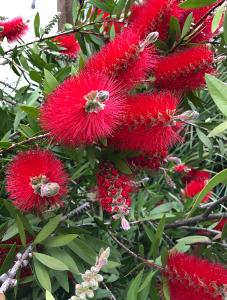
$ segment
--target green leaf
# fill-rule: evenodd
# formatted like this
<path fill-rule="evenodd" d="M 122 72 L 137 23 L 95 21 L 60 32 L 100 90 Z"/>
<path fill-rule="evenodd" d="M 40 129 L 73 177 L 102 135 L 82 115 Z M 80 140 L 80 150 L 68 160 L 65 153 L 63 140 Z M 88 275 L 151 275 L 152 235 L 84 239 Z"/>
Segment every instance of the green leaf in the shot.
<path fill-rule="evenodd" d="M 163 289 L 164 299 L 167 300 L 171 300 L 170 297 L 170 292 L 169 290 L 168 281 L 166 277 L 163 277 Z"/>
<path fill-rule="evenodd" d="M 43 79 L 42 78 L 41 73 L 33 70 L 29 72 L 29 75 L 32 80 L 38 83 L 41 83 Z"/>
<path fill-rule="evenodd" d="M 94 250 L 87 246 L 87 245 L 85 242 L 79 239 L 76 239 L 78 240 L 72 242 L 68 245 L 71 250 L 86 262 L 92 265 L 95 263 L 96 253 Z"/>
<path fill-rule="evenodd" d="M 227 86 L 221 81 L 215 77 L 209 74 L 206 74 L 206 82 L 211 96 L 217 106 L 222 113 L 227 117 Z"/>
<path fill-rule="evenodd" d="M 137 300 L 137 296 L 139 291 L 139 289 L 142 279 L 144 270 L 141 270 L 139 274 L 131 281 L 127 294 L 126 300 Z"/>
<path fill-rule="evenodd" d="M 181 9 L 182 8 L 196 8 L 205 7 L 214 3 L 218 1 L 216 0 L 187 0 L 180 4 Z"/>
<path fill-rule="evenodd" d="M 8 251 L 7 255 L 4 260 L 0 267 L 0 274 L 2 274 L 8 271 L 10 267 L 11 267 L 14 260 L 15 260 L 16 244 L 17 243 L 13 244 L 9 251 Z M 3 249 L 2 245 L 1 246 Z"/>
<path fill-rule="evenodd" d="M 132 170 L 130 168 L 128 164 L 125 160 L 120 159 L 116 159 L 114 162 L 117 168 L 118 169 L 123 173 L 129 175 L 133 174 L 132 173 Z"/>
<path fill-rule="evenodd" d="M 219 7 L 216 11 L 212 21 L 212 33 L 213 33 L 219 28 L 222 17 L 224 11 L 224 7 Z"/>
<path fill-rule="evenodd" d="M 26 238 L 24 226 L 22 221 L 20 217 L 19 218 L 19 214 L 18 216 L 17 214 L 16 221 L 18 229 L 18 230 L 23 247 L 24 246 L 26 245 Z"/>
<path fill-rule="evenodd" d="M 48 255 L 36 252 L 33 252 L 33 256 L 38 260 L 44 265 L 54 270 L 64 271 L 69 270 L 67 266 L 64 263 L 57 259 Z"/>
<path fill-rule="evenodd" d="M 188 215 L 191 216 L 200 204 L 206 195 L 215 187 L 219 184 L 222 183 L 227 184 L 227 169 L 225 169 L 211 178 L 203 189 L 198 195 L 196 198 L 192 208 Z"/>
<path fill-rule="evenodd" d="M 152 271 L 154 272 L 149 272 L 147 276 L 143 281 L 143 283 L 140 288 L 138 292 L 140 292 L 148 286 L 149 286 L 153 278 L 157 272 L 158 271 Z"/>
<path fill-rule="evenodd" d="M 223 131 L 227 130 L 227 121 L 226 121 L 222 123 L 213 129 L 208 135 L 208 137 L 213 137 L 219 135 L 219 134 L 225 132 Z"/>
<path fill-rule="evenodd" d="M 196 131 L 198 136 L 201 141 L 208 149 L 212 149 L 212 144 L 209 138 L 198 128 L 196 128 Z"/>
<path fill-rule="evenodd" d="M 46 300 L 55 300 L 55 299 L 51 293 L 47 290 L 46 291 Z"/>
<path fill-rule="evenodd" d="M 106 12 L 111 14 L 113 10 L 114 6 L 113 3 L 114 5 L 113 1 L 110 0 L 103 2 L 99 0 L 89 0 L 90 3 L 96 7 L 101 9 Z"/>
<path fill-rule="evenodd" d="M 50 277 L 48 272 L 43 264 L 42 264 L 36 259 L 33 260 L 35 273 L 38 281 L 42 287 L 46 290 L 51 291 L 51 282 Z"/>
<path fill-rule="evenodd" d="M 37 118 L 39 115 L 39 109 L 35 107 L 31 106 L 27 106 L 23 105 L 23 106 L 18 107 L 23 111 L 25 112 L 32 117 Z"/>
<path fill-rule="evenodd" d="M 226 45 L 227 43 L 227 12 L 225 12 L 224 21 L 224 39 Z"/>
<path fill-rule="evenodd" d="M 56 279 L 61 287 L 67 292 L 69 292 L 69 285 L 68 276 L 68 272 L 59 271 L 55 271 L 54 274 L 56 278 Z"/>
<path fill-rule="evenodd" d="M 37 13 L 34 20 L 34 29 L 35 35 L 36 37 L 40 37 L 40 16 L 38 12 Z"/>
<path fill-rule="evenodd" d="M 152 245 L 151 252 L 153 256 L 153 258 L 157 258 L 159 250 L 160 243 L 162 238 L 163 233 L 165 224 L 165 214 L 160 221 L 158 226 L 157 229 L 154 240 Z"/>
<path fill-rule="evenodd" d="M 212 241 L 208 238 L 210 237 L 199 235 L 196 235 L 192 236 L 188 236 L 177 240 L 178 243 L 186 245 L 196 244 L 197 243 L 208 242 Z"/>
<path fill-rule="evenodd" d="M 46 94 L 48 94 L 52 92 L 57 86 L 58 85 L 58 81 L 56 79 L 53 74 L 51 74 L 46 68 L 44 71 L 44 78 L 45 76 L 44 85 L 44 90 Z"/>
<path fill-rule="evenodd" d="M 116 16 L 116 18 L 120 18 L 122 12 L 125 6 L 125 2 L 127 1 L 124 0 L 119 0 L 116 5 L 114 9 L 113 14 L 117 15 Z"/>
<path fill-rule="evenodd" d="M 194 20 L 192 11 L 187 17 L 184 23 L 182 30 L 181 37 L 185 37 L 190 30 L 191 26 L 191 24 L 192 24 Z"/>
<path fill-rule="evenodd" d="M 68 244 L 75 239 L 78 235 L 74 234 L 66 234 L 68 235 L 63 235 L 50 238 L 46 241 L 44 241 L 44 243 L 46 247 L 60 247 Z"/>
<path fill-rule="evenodd" d="M 42 242 L 48 237 L 49 237 L 52 232 L 54 232 L 60 222 L 60 216 L 58 215 L 50 220 L 42 229 L 37 236 L 34 241 L 34 244 L 38 244 Z"/>

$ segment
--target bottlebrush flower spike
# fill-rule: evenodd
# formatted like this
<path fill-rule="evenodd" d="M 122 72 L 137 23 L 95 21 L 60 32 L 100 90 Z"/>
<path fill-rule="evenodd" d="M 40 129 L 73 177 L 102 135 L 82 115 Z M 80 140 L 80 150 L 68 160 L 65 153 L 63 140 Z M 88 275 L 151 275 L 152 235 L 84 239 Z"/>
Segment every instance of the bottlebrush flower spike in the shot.
<path fill-rule="evenodd" d="M 129 19 L 129 23 L 133 30 L 135 30 L 139 33 L 141 38 L 145 38 L 148 33 L 152 31 L 159 31 L 159 39 L 165 39 L 167 35 L 171 16 L 178 18 L 181 12 L 178 5 L 178 0 L 160 0 L 156 1 L 150 0 L 145 0 L 142 5 L 135 5 L 132 7 L 132 11 L 131 15 Z"/>
<path fill-rule="evenodd" d="M 61 162 L 49 151 L 37 150 L 20 152 L 13 160 L 8 167 L 7 172 L 7 190 L 11 199 L 14 199 L 13 204 L 23 211 L 40 213 L 50 206 L 62 204 L 61 197 L 66 194 L 67 190 L 68 177 Z"/>
<path fill-rule="evenodd" d="M 53 39 L 53 41 L 57 43 L 59 47 L 65 48 L 61 50 L 60 49 L 60 53 L 67 55 L 71 57 L 75 57 L 80 49 L 80 47 L 74 35 L 61 35 L 63 36 L 59 36 Z"/>
<path fill-rule="evenodd" d="M 124 83 L 127 87 L 131 87 L 141 80 L 145 78 L 148 72 L 150 72 L 155 66 L 157 62 L 157 58 L 155 54 L 155 50 L 154 46 L 141 42 L 138 34 L 130 29 L 126 29 L 113 40 L 101 48 L 99 52 L 91 57 L 88 61 L 84 69 L 89 71 L 93 70 L 103 72 L 108 75 L 112 76 Z M 153 40 L 149 42 L 151 43 L 156 40 L 156 35 L 153 33 Z"/>
<path fill-rule="evenodd" d="M 131 206 L 131 194 L 134 189 L 134 185 L 131 178 L 129 176 L 122 174 L 114 167 L 112 163 L 108 162 L 101 164 L 100 168 L 96 176 L 97 180 L 97 196 L 100 203 L 104 211 L 115 215 L 112 216 L 115 220 L 120 218 L 122 227 L 125 230 L 129 230 L 130 226 L 128 222 L 125 217 L 129 214 L 129 210 Z"/>
<path fill-rule="evenodd" d="M 158 152 L 154 153 L 146 154 L 128 159 L 129 164 L 133 167 L 136 168 L 148 169 L 153 170 L 158 170 L 164 162 L 164 159 L 167 157 L 168 153 L 167 151 L 161 151 L 163 152 Z"/>
<path fill-rule="evenodd" d="M 125 110 L 123 90 L 119 83 L 101 73 L 94 73 L 83 72 L 77 77 L 71 77 L 64 82 L 54 91 L 49 95 L 46 102 L 41 109 L 41 123 L 44 129 L 50 132 L 57 142 L 70 146 L 77 146 L 86 144 L 90 144 L 100 139 L 111 135 L 120 122 Z"/>
<path fill-rule="evenodd" d="M 166 268 L 165 275 L 168 280 L 170 292 L 170 296 L 171 300 L 222 300 L 226 299 L 227 291 L 227 270 L 222 266 L 218 264 L 209 262 L 210 261 L 205 260 L 182 253 L 172 252 L 169 256 L 167 262 Z"/>
<path fill-rule="evenodd" d="M 172 146 L 177 142 L 182 140 L 179 133 L 182 128 L 182 124 L 175 119 L 176 117 L 177 104 L 179 103 L 179 99 L 174 96 L 170 93 L 166 92 L 167 93 L 155 93 L 148 95 L 139 94 L 135 96 L 129 96 L 126 104 L 128 108 L 122 124 L 118 129 L 113 137 L 108 141 L 115 147 L 124 150 L 142 151 L 146 153 L 152 153 L 166 151 L 168 147 Z"/>
<path fill-rule="evenodd" d="M 215 227 L 214 229 L 222 231 L 225 225 L 226 223 L 227 225 L 227 218 L 223 218 Z"/>
<path fill-rule="evenodd" d="M 27 32 L 28 28 L 27 24 L 24 23 L 22 17 L 18 17 L 8 20 L 0 20 L 0 27 L 3 27 L 3 31 L 0 32 L 0 39 L 2 39 L 6 37 L 9 42 L 13 42 L 19 39 L 20 38 Z"/>
<path fill-rule="evenodd" d="M 155 79 L 155 86 L 158 88 L 173 90 L 188 91 L 200 88 L 205 85 L 205 75 L 206 73 L 210 74 L 214 73 L 214 69 L 212 65 L 214 58 L 213 52 L 205 46 L 199 46 L 190 48 L 179 51 L 162 58 L 159 62 L 154 72 Z"/>

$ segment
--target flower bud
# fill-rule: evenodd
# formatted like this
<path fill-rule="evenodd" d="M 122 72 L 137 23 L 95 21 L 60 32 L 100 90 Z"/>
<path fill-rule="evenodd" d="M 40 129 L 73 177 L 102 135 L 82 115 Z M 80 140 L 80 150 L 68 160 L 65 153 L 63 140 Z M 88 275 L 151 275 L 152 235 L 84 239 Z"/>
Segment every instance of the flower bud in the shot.
<path fill-rule="evenodd" d="M 40 193 L 41 197 L 51 197 L 55 196 L 59 193 L 60 187 L 58 183 L 52 182 L 48 182 L 50 183 L 43 184 L 40 189 Z"/>

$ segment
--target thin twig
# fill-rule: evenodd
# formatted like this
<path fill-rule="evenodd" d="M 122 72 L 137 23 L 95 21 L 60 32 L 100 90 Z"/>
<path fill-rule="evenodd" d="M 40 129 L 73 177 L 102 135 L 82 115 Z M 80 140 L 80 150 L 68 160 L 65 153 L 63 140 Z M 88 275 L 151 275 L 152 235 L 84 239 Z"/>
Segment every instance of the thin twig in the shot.
<path fill-rule="evenodd" d="M 136 259 L 141 261 L 150 267 L 157 269 L 161 271 L 165 270 L 164 269 L 162 266 L 158 265 L 153 262 L 146 259 L 135 253 L 126 246 L 116 238 L 116 236 L 109 230 L 108 229 L 108 233 L 113 240 L 122 248 L 127 251 L 130 255 L 136 258 Z"/>
<path fill-rule="evenodd" d="M 223 197 L 218 200 L 213 202 L 205 211 L 203 215 L 205 218 L 209 216 L 212 211 L 218 206 L 221 204 L 225 203 L 226 201 L 227 203 L 227 196 L 225 196 Z"/>
<path fill-rule="evenodd" d="M 6 148 L 7 149 L 0 150 L 0 155 L 4 153 L 12 150 L 20 146 L 32 143 L 33 142 L 43 139 L 47 138 L 51 135 L 49 133 L 45 133 L 47 134 L 44 134 L 32 137 L 17 143 L 13 143 L 10 147 Z"/>

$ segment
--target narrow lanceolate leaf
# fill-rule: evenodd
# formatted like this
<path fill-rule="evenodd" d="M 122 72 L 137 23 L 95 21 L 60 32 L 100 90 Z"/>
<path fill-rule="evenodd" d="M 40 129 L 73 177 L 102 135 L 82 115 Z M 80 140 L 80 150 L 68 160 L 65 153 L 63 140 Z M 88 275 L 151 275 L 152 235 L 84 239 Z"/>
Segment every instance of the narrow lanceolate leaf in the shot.
<path fill-rule="evenodd" d="M 48 273 L 46 268 L 38 260 L 34 258 L 33 263 L 34 261 L 34 268 L 37 279 L 42 287 L 47 290 L 50 291 L 51 291 L 51 283 L 49 273 Z"/>
<path fill-rule="evenodd" d="M 46 241 L 44 241 L 45 246 L 48 247 L 60 247 L 68 244 L 75 239 L 78 235 L 74 234 L 65 234 L 67 235 L 62 235 L 50 238 Z"/>
<path fill-rule="evenodd" d="M 141 272 L 131 281 L 128 291 L 126 300 L 137 300 L 137 295 L 139 291 L 139 287 L 140 287 L 143 275 L 143 271 L 145 270 L 141 270 Z"/>
<path fill-rule="evenodd" d="M 227 44 L 227 12 L 225 12 L 224 23 L 224 36 L 225 44 Z"/>
<path fill-rule="evenodd" d="M 64 271 L 69 269 L 68 268 L 64 263 L 57 259 L 48 255 L 40 253 L 34 252 L 33 251 L 33 256 L 38 260 L 44 265 L 54 270 Z"/>
<path fill-rule="evenodd" d="M 34 241 L 34 244 L 38 244 L 42 242 L 48 237 L 49 237 L 52 232 L 56 229 L 60 221 L 60 216 L 58 215 L 50 220 L 42 229 L 37 236 Z"/>
<path fill-rule="evenodd" d="M 151 252 L 153 256 L 153 258 L 156 258 L 158 256 L 158 252 L 160 244 L 162 237 L 165 224 L 165 214 L 160 221 L 158 227 L 157 226 L 157 231 L 155 236 L 154 241 L 152 245 Z"/>
<path fill-rule="evenodd" d="M 54 296 L 47 290 L 46 291 L 46 300 L 55 300 Z"/>
<path fill-rule="evenodd" d="M 36 37 L 40 37 L 40 17 L 39 13 L 37 13 L 34 20 L 34 29 L 35 35 Z"/>
<path fill-rule="evenodd" d="M 53 74 L 52 74 L 47 70 L 45 68 L 44 73 L 45 77 L 44 84 L 44 90 L 46 94 L 48 94 L 52 92 L 57 86 L 58 85 L 58 81 L 56 79 Z"/>
<path fill-rule="evenodd" d="M 187 0 L 180 4 L 181 9 L 182 8 L 196 8 L 205 7 L 214 3 L 218 1 L 216 0 L 199 0 L 201 1 L 197 0 Z"/>
<path fill-rule="evenodd" d="M 193 17 L 193 13 L 191 12 L 187 17 L 184 24 L 181 35 L 181 37 L 185 37 L 190 30 L 191 26 L 191 23 L 192 25 L 194 19 Z"/>
<path fill-rule="evenodd" d="M 224 11 L 224 7 L 220 7 L 217 9 L 212 21 L 212 33 L 214 33 L 219 27 L 222 17 Z"/>
<path fill-rule="evenodd" d="M 224 170 L 217 174 L 209 180 L 207 184 L 203 189 L 198 195 L 196 198 L 192 208 L 190 212 L 189 211 L 189 216 L 191 216 L 207 194 L 215 187 L 219 184 L 222 183 L 226 184 L 227 182 L 227 169 Z"/>
<path fill-rule="evenodd" d="M 223 114 L 224 115 L 227 117 L 227 88 L 226 84 L 215 77 L 211 75 L 207 74 L 206 77 L 206 82 L 211 96 L 217 106 Z"/>
<path fill-rule="evenodd" d="M 208 137 L 213 137 L 218 135 L 222 133 L 226 130 L 227 130 L 227 121 L 226 121 L 222 123 L 213 129 L 208 135 Z"/>
<path fill-rule="evenodd" d="M 19 214 L 18 216 L 17 214 L 16 221 L 18 229 L 18 230 L 23 247 L 24 246 L 26 245 L 26 238 L 24 226 L 22 221 L 20 217 L 19 218 Z"/>

